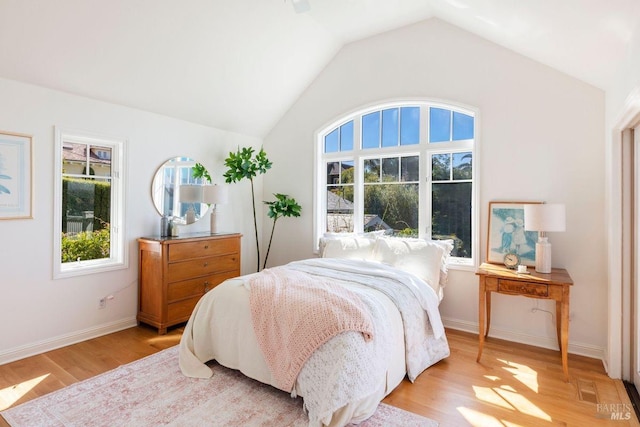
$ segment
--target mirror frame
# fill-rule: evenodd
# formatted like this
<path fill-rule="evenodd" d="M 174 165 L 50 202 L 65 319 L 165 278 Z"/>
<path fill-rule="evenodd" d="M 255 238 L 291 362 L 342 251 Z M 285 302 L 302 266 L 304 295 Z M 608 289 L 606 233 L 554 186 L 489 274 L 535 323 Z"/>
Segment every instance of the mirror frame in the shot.
<path fill-rule="evenodd" d="M 181 203 L 178 198 L 180 185 L 191 184 L 204 184 L 201 178 L 193 178 L 193 171 L 192 167 L 198 162 L 191 158 L 187 157 L 176 156 L 167 160 L 161 165 L 157 169 L 154 175 L 151 186 L 151 196 L 154 206 L 159 214 L 172 218 L 179 223 L 186 224 L 185 215 L 191 203 Z M 194 203 L 194 208 L 196 215 L 195 222 L 203 218 L 208 211 L 209 207 L 207 203 Z M 179 215 L 174 215 L 177 209 Z"/>

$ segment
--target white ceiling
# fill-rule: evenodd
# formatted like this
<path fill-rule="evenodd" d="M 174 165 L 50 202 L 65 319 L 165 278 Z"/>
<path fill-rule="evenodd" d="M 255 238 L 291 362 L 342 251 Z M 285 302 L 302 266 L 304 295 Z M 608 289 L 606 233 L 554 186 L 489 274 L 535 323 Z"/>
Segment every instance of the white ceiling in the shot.
<path fill-rule="evenodd" d="M 640 2 L 636 0 L 309 0 L 310 11 L 296 15 L 290 0 L 0 0 L 0 76 L 114 103 L 146 110 L 248 135 L 264 136 L 344 44 L 432 17 L 439 18 L 605 90 L 612 82 L 618 67 L 626 61 L 627 47 L 635 32 L 640 31 Z"/>

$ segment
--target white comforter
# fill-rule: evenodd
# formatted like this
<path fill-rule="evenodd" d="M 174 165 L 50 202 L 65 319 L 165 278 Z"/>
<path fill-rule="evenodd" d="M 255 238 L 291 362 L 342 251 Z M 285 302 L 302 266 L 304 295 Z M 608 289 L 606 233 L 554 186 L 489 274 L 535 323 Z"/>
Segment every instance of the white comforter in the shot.
<path fill-rule="evenodd" d="M 298 377 L 292 395 L 303 395 L 311 425 L 341 425 L 366 419 L 374 412 L 380 400 L 398 384 L 404 375 L 404 366 L 411 382 L 430 365 L 449 355 L 449 349 L 437 308 L 439 300 L 433 289 L 413 275 L 374 262 L 336 259 L 312 259 L 288 264 L 289 268 L 300 270 L 312 274 L 335 278 L 359 294 L 371 311 L 375 326 L 373 342 L 365 343 L 360 332 L 344 332 L 324 344 L 308 359 Z M 203 297 L 196 307 L 182 337 L 180 351 L 180 367 L 185 375 L 206 378 L 211 376 L 211 371 L 204 363 L 215 358 L 221 365 L 240 370 L 248 376 L 275 386 L 273 379 L 259 350 L 251 324 L 246 281 L 240 278 L 230 280 L 220 285 Z"/>

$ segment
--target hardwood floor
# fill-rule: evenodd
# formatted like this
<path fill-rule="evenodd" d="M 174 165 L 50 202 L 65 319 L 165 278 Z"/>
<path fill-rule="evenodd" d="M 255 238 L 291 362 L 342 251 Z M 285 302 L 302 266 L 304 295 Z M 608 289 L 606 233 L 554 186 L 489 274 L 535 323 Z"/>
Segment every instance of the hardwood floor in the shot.
<path fill-rule="evenodd" d="M 386 403 L 435 419 L 443 426 L 639 426 L 622 381 L 610 379 L 604 371 L 601 361 L 569 354 L 570 383 L 564 382 L 559 352 L 490 338 L 486 341 L 481 362 L 476 364 L 477 335 L 451 330 L 446 330 L 452 352 L 450 357 L 428 369 L 412 384 L 406 380 L 385 399 Z M 172 346 L 178 344 L 183 328 L 172 328 L 167 335 L 158 336 L 155 329 L 140 326 L 0 366 L 0 411 Z M 622 419 L 611 420 L 611 411 Z M 0 427 L 9 425 L 0 418 Z M 628 413 L 631 419 L 624 419 Z"/>

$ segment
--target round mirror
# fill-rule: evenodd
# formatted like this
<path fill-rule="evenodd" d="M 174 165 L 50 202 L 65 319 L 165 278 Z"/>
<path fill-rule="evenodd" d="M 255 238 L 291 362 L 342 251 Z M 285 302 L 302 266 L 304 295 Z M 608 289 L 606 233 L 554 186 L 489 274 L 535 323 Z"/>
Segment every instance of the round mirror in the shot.
<path fill-rule="evenodd" d="M 176 157 L 168 160 L 158 168 L 153 179 L 151 190 L 153 202 L 160 215 L 164 215 L 182 223 L 191 223 L 198 220 L 204 216 L 208 209 L 208 205 L 201 202 L 202 196 L 198 197 L 198 190 L 203 183 L 201 178 L 193 178 L 193 171 L 196 161 L 187 157 Z"/>

